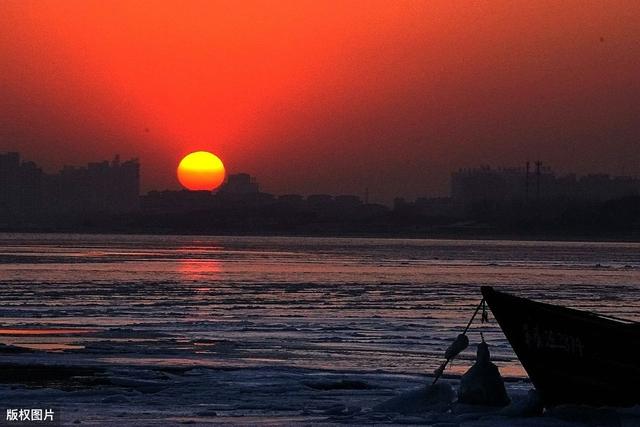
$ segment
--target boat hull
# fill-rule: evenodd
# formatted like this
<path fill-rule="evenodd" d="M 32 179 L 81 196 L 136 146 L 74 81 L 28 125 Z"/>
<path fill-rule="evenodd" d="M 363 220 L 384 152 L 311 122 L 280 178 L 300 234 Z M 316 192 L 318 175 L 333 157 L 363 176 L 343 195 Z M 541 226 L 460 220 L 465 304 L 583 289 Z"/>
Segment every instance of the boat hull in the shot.
<path fill-rule="evenodd" d="M 640 324 L 615 320 L 591 313 L 533 301 L 497 291 L 490 287 L 482 287 L 482 295 L 540 395 L 545 406 L 553 406 L 561 404 L 583 404 L 597 406 L 632 406 L 640 402 Z"/>

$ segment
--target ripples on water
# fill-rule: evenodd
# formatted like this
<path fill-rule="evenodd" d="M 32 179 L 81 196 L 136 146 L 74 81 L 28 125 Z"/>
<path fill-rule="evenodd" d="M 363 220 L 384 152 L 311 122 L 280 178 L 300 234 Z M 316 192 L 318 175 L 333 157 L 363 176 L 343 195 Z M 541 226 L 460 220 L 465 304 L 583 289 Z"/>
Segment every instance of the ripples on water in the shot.
<path fill-rule="evenodd" d="M 242 237 L 20 235 L 0 234 L 1 342 L 75 355 L 109 364 L 227 367 L 272 367 L 407 374 L 430 373 L 440 362 L 445 348 L 466 323 L 480 299 L 479 286 L 490 285 L 540 300 L 640 321 L 640 245 L 631 243 L 579 243 L 496 241 Z M 504 374 L 518 378 L 525 375 L 495 322 L 472 329 L 471 342 L 478 342 L 477 332 L 483 331 Z M 464 372 L 475 353 L 470 348 L 450 372 Z M 85 330 L 31 334 L 14 330 L 69 329 L 80 328 Z"/>

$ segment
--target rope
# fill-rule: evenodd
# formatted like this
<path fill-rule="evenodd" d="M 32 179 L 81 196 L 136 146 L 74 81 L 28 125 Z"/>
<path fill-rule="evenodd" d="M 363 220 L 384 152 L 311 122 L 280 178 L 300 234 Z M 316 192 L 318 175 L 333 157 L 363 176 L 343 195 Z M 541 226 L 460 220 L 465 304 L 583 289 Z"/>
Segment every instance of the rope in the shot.
<path fill-rule="evenodd" d="M 481 307 L 483 311 L 482 316 L 482 322 L 484 323 L 485 319 L 489 319 L 486 310 L 486 306 L 484 298 L 483 298 L 478 305 L 475 310 L 469 321 L 463 331 L 461 335 L 466 335 L 471 325 L 477 314 L 480 311 Z M 436 371 L 434 379 L 431 385 L 434 386 L 443 373 L 449 363 L 455 356 L 451 357 L 447 357 L 446 359 Z"/>

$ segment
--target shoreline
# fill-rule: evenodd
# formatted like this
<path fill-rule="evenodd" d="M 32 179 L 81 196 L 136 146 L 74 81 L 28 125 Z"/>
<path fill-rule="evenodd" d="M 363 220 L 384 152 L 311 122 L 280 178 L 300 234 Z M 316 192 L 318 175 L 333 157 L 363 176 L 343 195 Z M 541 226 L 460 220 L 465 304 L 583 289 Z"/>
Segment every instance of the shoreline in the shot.
<path fill-rule="evenodd" d="M 214 230 L 207 232 L 200 230 L 145 230 L 133 229 L 129 230 L 115 229 L 41 229 L 24 228 L 20 229 L 0 229 L 0 235 L 20 234 L 25 235 L 64 235 L 97 236 L 103 235 L 112 236 L 171 236 L 234 237 L 254 237 L 263 238 L 267 237 L 284 238 L 369 239 L 394 240 L 440 240 L 503 241 L 589 243 L 640 243 L 640 235 L 620 235 L 628 233 L 584 234 L 544 233 L 493 232 L 488 231 L 484 232 L 471 231 L 455 232 L 432 231 L 416 232 L 326 232 L 319 233 L 309 232 L 297 232 Z"/>

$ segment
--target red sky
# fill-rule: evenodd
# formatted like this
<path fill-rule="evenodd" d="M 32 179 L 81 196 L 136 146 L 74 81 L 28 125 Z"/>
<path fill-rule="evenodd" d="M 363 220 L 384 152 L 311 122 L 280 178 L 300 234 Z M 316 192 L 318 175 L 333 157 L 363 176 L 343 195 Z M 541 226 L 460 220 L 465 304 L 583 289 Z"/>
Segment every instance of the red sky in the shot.
<path fill-rule="evenodd" d="M 120 156 L 142 158 L 143 189 L 178 188 L 174 169 L 182 156 L 193 150 L 210 150 L 222 158 L 229 172 L 246 171 L 257 176 L 264 190 L 275 193 L 363 193 L 368 186 L 373 200 L 388 201 L 396 194 L 410 197 L 447 192 L 450 170 L 483 164 L 510 166 L 539 158 L 559 171 L 640 174 L 640 1 L 403 1 L 349 0 L 195 1 L 3 0 L 0 11 L 0 151 L 15 150 L 53 172 L 59 166 Z"/>

